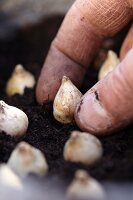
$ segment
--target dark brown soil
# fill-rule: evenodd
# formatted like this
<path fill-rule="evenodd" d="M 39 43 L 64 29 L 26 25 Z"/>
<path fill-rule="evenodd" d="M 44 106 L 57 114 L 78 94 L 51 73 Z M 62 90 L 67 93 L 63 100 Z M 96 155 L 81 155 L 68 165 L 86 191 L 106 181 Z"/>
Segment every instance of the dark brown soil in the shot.
<path fill-rule="evenodd" d="M 45 153 L 49 166 L 49 176 L 56 174 L 67 182 L 72 179 L 74 171 L 79 168 L 84 168 L 88 170 L 90 174 L 100 180 L 109 180 L 120 181 L 133 180 L 133 175 L 132 171 L 133 167 L 133 125 L 113 135 L 101 138 L 99 139 L 102 141 L 104 149 L 104 154 L 102 159 L 96 164 L 90 167 L 86 167 L 82 165 L 69 163 L 63 160 L 63 148 L 66 141 L 69 137 L 71 130 L 78 129 L 76 126 L 70 125 L 62 125 L 55 121 L 52 114 L 52 104 L 47 104 L 43 106 L 39 106 L 36 102 L 34 89 L 32 90 L 26 89 L 24 96 L 15 95 L 15 96 L 8 98 L 5 94 L 4 88 L 7 80 L 15 64 L 21 63 L 38 78 L 41 67 L 51 41 L 55 35 L 62 20 L 62 17 L 55 17 L 43 22 L 36 27 L 26 28 L 22 31 L 18 32 L 16 36 L 8 41 L 0 41 L 0 98 L 10 105 L 13 105 L 25 111 L 29 118 L 29 127 L 26 135 L 22 138 L 16 139 L 6 135 L 3 133 L 0 134 L 0 162 L 6 162 L 15 146 L 20 140 L 25 140 Z M 91 68 L 90 68 L 83 85 L 82 90 L 84 92 L 94 84 L 97 80 L 97 71 Z M 118 51 L 122 40 L 126 31 L 121 33 L 122 37 L 117 36 L 115 39 L 111 39 L 112 43 L 111 44 L 114 49 Z M 104 46 L 105 54 L 107 49 Z"/>

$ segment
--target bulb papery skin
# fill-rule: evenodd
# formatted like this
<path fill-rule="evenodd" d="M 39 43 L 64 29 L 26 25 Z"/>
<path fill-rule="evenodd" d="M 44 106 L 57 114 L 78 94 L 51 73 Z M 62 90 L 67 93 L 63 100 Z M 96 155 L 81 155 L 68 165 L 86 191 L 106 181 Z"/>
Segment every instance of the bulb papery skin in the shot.
<path fill-rule="evenodd" d="M 0 100 L 0 132 L 5 132 L 6 134 L 14 137 L 14 136 L 18 137 L 24 135 L 26 133 L 28 126 L 29 123 L 27 115 L 21 110 L 13 106 L 11 106 L 5 103 L 4 101 Z"/>
<path fill-rule="evenodd" d="M 25 142 L 20 142 L 16 147 L 12 153 L 8 161 L 8 165 L 18 174 L 21 176 L 25 176 L 30 173 L 33 173 L 42 176 L 46 174 L 48 170 L 48 165 L 46 160 L 45 157 L 40 150 L 36 148 Z"/>
<path fill-rule="evenodd" d="M 111 50 L 109 50 L 107 56 L 106 60 L 104 61 L 103 65 L 102 65 L 98 75 L 98 79 L 100 80 L 102 79 L 110 72 L 120 63 L 120 59 L 118 57 L 116 53 Z"/>
<path fill-rule="evenodd" d="M 88 133 L 76 131 L 73 131 L 70 137 L 66 143 L 64 147 L 64 159 L 67 161 L 78 163 L 81 163 L 85 165 L 91 165 L 98 161 L 102 156 L 103 152 L 103 148 L 101 143 L 98 138 L 95 137 L 95 136 Z"/>
<path fill-rule="evenodd" d="M 75 174 L 74 180 L 72 182 L 68 188 L 67 193 L 67 199 L 78 200 L 105 200 L 106 195 L 104 190 L 102 186 L 98 181 L 93 178 L 84 170 L 77 170 Z"/>
<path fill-rule="evenodd" d="M 74 113 L 76 106 L 79 102 L 81 100 L 82 94 L 71 81 L 68 77 L 64 76 L 63 77 L 62 82 L 60 87 L 55 97 L 53 107 L 53 114 L 56 120 L 64 124 L 66 124 L 70 123 L 74 121 Z"/>
<path fill-rule="evenodd" d="M 24 93 L 25 88 L 33 88 L 35 84 L 35 79 L 33 75 L 29 72 L 26 70 L 25 70 L 23 66 L 19 64 L 18 66 L 17 64 L 10 78 L 7 82 L 6 89 L 6 93 L 8 96 L 12 96 L 16 94 L 18 94 L 23 95 Z"/>

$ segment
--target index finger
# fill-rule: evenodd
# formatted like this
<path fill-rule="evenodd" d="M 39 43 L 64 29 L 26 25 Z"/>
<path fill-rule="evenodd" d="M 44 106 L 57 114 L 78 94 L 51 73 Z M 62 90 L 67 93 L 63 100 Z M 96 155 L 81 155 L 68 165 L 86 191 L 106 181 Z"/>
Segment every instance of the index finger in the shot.
<path fill-rule="evenodd" d="M 57 35 L 52 43 L 47 57 L 41 72 L 36 91 L 36 97 L 38 102 L 42 103 L 48 100 L 52 102 L 54 98 L 60 85 L 61 80 L 64 75 L 69 77 L 73 81 L 75 85 L 79 87 L 83 80 L 87 67 L 92 59 L 95 53 L 101 44 L 105 37 L 113 35 L 126 25 L 130 20 L 132 18 L 133 14 L 131 7 L 126 0 L 118 0 L 120 1 L 112 0 L 77 0 L 73 5 L 67 14 L 59 31 Z"/>

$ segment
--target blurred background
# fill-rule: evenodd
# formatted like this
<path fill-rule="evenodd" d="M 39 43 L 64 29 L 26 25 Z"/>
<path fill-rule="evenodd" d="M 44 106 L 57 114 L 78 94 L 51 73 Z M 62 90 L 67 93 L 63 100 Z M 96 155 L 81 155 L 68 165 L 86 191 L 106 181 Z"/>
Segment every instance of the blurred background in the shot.
<path fill-rule="evenodd" d="M 54 37 L 62 21 L 65 14 L 73 2 L 73 0 L 0 0 L 0 72 L 2 72 L 2 75 L 6 80 L 13 68 L 17 63 L 21 63 L 26 65 L 27 69 L 31 65 L 36 68 L 33 70 L 37 77 L 40 70 L 35 70 L 38 68 L 40 69 L 48 50 L 50 43 Z M 6 67 L 8 67 L 8 72 L 4 72 Z"/>
<path fill-rule="evenodd" d="M 1 0 L 0 3 L 0 37 L 10 37 L 13 33 L 13 32 L 19 28 L 26 27 L 30 25 L 34 25 L 39 23 L 47 18 L 52 16 L 55 15 L 64 15 L 68 9 L 72 4 L 75 1 L 73 0 L 25 0 Z"/>

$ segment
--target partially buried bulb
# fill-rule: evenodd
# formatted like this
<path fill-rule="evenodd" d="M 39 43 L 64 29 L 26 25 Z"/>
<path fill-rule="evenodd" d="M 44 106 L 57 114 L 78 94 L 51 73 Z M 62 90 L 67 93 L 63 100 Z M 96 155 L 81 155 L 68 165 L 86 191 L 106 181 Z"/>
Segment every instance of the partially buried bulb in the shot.
<path fill-rule="evenodd" d="M 101 68 L 98 75 L 98 79 L 100 80 L 102 79 L 110 72 L 120 63 L 120 61 L 116 53 L 111 50 L 109 50 L 108 53 L 107 57 L 102 66 L 101 67 Z"/>
<path fill-rule="evenodd" d="M 86 165 L 90 165 L 94 163 L 102 157 L 103 150 L 102 145 L 98 138 L 88 133 L 76 131 L 73 131 L 70 137 L 66 143 L 64 149 L 64 159 L 67 161 L 74 162 L 78 162 Z"/>
<path fill-rule="evenodd" d="M 23 186 L 21 180 L 12 170 L 9 166 L 5 164 L 1 164 L 0 167 L 0 185 L 6 186 L 6 187 L 10 188 L 14 188 L 16 190 L 22 190 Z"/>
<path fill-rule="evenodd" d="M 25 142 L 20 142 L 12 153 L 8 161 L 8 165 L 18 174 L 22 176 L 24 176 L 28 174 L 29 173 L 34 173 L 40 175 L 44 175 L 47 173 L 48 169 L 48 165 L 46 160 L 44 156 L 40 150 L 36 148 Z"/>
<path fill-rule="evenodd" d="M 93 178 L 84 170 L 77 170 L 75 174 L 74 180 L 73 181 L 70 185 L 67 191 L 67 197 L 68 199 L 77 200 L 104 200 L 106 195 L 105 194 L 104 190 L 99 182 Z"/>
<path fill-rule="evenodd" d="M 33 75 L 29 72 L 26 70 L 25 70 L 23 66 L 19 64 L 18 66 L 17 64 L 10 78 L 7 83 L 6 88 L 6 94 L 9 96 L 13 96 L 11 95 L 18 94 L 23 95 L 24 93 L 24 91 L 26 87 L 29 88 L 33 88 L 35 84 L 35 79 Z"/>
<path fill-rule="evenodd" d="M 0 104 L 0 132 L 4 132 L 8 135 L 13 136 L 21 136 L 25 134 L 27 130 L 29 122 L 28 119 L 27 115 L 21 110 L 13 106 L 11 106 L 7 104 L 3 101 L 1 99 Z"/>
<path fill-rule="evenodd" d="M 53 114 L 56 120 L 64 124 L 66 124 L 70 123 L 74 121 L 74 113 L 76 106 L 79 102 L 82 96 L 82 94 L 71 81 L 68 77 L 64 76 L 63 76 L 61 85 L 58 91 L 54 100 L 53 109 Z"/>

